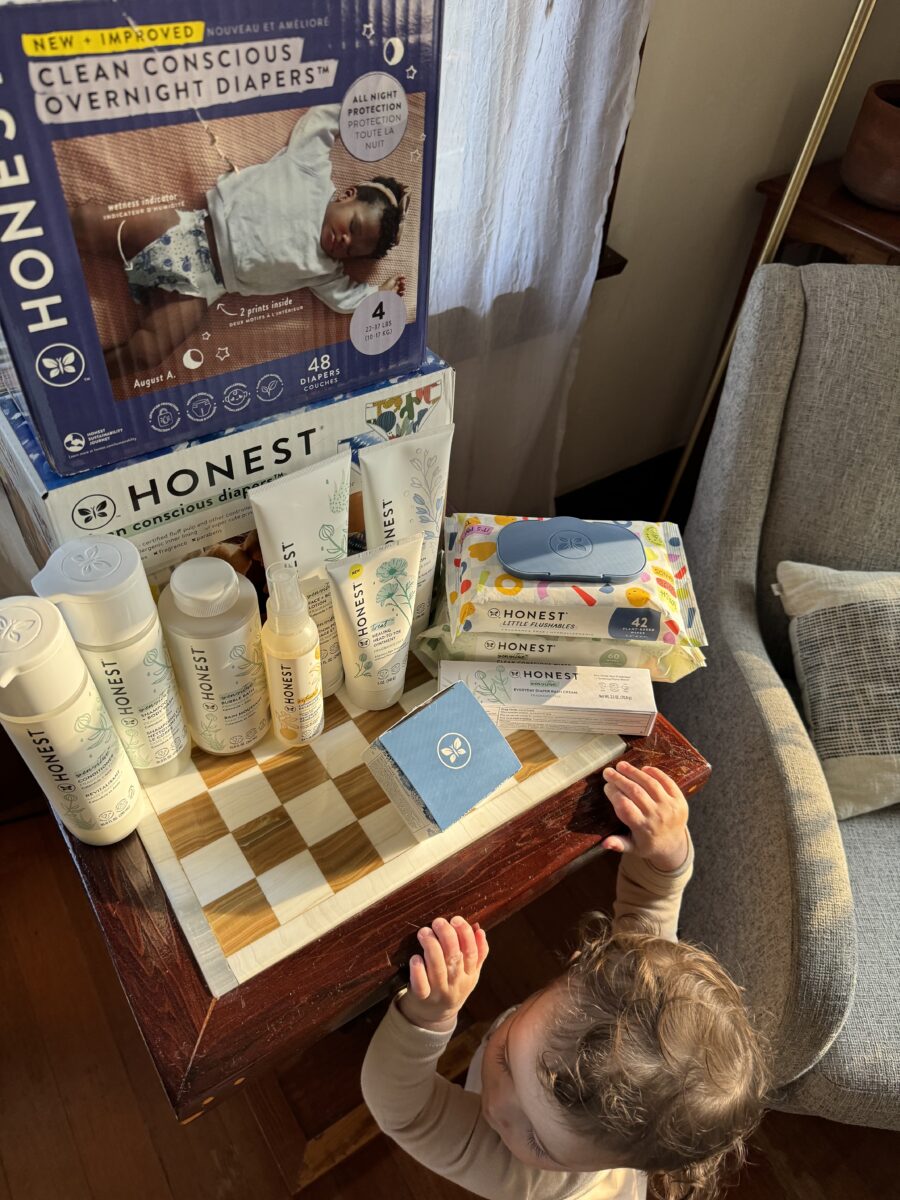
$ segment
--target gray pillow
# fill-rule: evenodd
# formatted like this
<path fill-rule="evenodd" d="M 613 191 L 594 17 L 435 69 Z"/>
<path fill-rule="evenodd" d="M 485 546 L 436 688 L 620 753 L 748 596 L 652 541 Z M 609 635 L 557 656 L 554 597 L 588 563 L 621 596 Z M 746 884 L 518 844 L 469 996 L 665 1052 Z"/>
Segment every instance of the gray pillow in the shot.
<path fill-rule="evenodd" d="M 839 820 L 890 806 L 900 801 L 900 573 L 842 571 L 805 564 L 781 561 L 776 568 L 777 588 L 786 614 L 790 617 L 789 632 L 795 667 L 811 737 L 823 767 Z"/>

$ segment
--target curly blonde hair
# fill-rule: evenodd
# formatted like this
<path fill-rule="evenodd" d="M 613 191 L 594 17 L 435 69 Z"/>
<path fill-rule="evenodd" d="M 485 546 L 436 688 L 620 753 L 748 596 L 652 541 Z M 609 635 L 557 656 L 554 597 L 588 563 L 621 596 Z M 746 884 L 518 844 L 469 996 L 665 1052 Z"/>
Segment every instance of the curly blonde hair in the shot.
<path fill-rule="evenodd" d="M 592 913 L 582 923 L 579 949 L 569 962 L 547 1047 L 538 1068 L 543 1084 L 568 1114 L 573 1128 L 593 1138 L 625 1165 L 647 1172 L 656 1195 L 668 1200 L 711 1200 L 723 1176 L 743 1164 L 745 1141 L 761 1119 L 769 1083 L 768 1053 L 762 1036 L 755 1030 L 738 987 L 712 955 L 688 943 L 663 940 L 638 921 L 626 931 L 612 931 L 609 919 Z"/>

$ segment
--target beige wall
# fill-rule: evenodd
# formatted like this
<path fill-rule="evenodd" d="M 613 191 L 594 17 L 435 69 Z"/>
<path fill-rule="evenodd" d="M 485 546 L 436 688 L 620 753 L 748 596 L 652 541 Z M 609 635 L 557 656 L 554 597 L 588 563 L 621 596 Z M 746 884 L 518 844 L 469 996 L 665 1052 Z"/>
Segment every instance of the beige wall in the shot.
<path fill-rule="evenodd" d="M 857 0 L 657 0 L 651 22 L 610 233 L 610 243 L 630 260 L 622 276 L 596 284 L 583 336 L 561 461 L 559 494 L 683 443 L 704 392 L 762 206 L 753 186 L 760 179 L 788 170 L 801 146 Z M 878 79 L 900 76 L 900 3 L 880 0 L 822 147 L 821 159 L 840 155 L 867 85 Z"/>

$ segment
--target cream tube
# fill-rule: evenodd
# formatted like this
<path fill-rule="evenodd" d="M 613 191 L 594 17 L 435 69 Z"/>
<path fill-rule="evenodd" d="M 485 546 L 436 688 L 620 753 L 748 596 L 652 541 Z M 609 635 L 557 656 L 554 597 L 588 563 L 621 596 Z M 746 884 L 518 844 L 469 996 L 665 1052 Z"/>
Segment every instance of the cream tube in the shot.
<path fill-rule="evenodd" d="M 328 697 L 339 688 L 343 677 L 340 652 L 325 563 L 343 559 L 347 553 L 349 500 L 351 471 L 351 451 L 348 445 L 335 455 L 300 471 L 250 490 L 247 494 L 252 507 L 264 563 L 267 569 L 282 562 L 299 570 L 310 613 L 319 630 L 323 694 Z"/>
<path fill-rule="evenodd" d="M 454 426 L 450 424 L 434 432 L 405 436 L 374 446 L 364 447 L 359 451 L 367 545 L 369 549 L 391 546 L 399 540 L 420 533 L 424 535 L 412 624 L 412 634 L 414 638 L 427 627 L 446 496 L 450 452 Z"/>
<path fill-rule="evenodd" d="M 419 532 L 413 537 L 333 563 L 325 564 L 330 582 L 344 671 L 344 684 L 350 700 L 364 710 L 386 709 L 398 701 L 403 692 L 418 574 L 424 536 Z"/>

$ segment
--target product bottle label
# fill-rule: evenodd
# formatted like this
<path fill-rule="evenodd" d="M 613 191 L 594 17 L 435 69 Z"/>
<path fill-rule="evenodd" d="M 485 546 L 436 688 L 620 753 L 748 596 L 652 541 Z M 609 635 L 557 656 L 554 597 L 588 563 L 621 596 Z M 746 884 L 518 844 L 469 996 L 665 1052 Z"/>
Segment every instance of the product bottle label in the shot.
<path fill-rule="evenodd" d="M 133 765 L 140 769 L 162 765 L 174 759 L 187 743 L 188 735 L 169 658 L 160 625 L 156 621 L 144 638 L 123 649 L 102 652 L 79 647 L 80 651 Z"/>
<path fill-rule="evenodd" d="M 67 828 L 76 836 L 110 827 L 110 841 L 116 840 L 115 825 L 131 815 L 141 795 L 137 778 L 95 686 L 89 679 L 78 700 L 61 713 L 29 723 L 4 721 L 4 727 Z"/>
<path fill-rule="evenodd" d="M 334 663 L 340 661 L 340 650 L 329 582 L 314 577 L 303 581 L 302 588 L 308 603 L 309 613 L 318 627 L 320 642 L 321 666 L 324 672 Z"/>
<path fill-rule="evenodd" d="M 322 679 L 319 646 L 298 657 L 285 658 L 269 655 L 266 661 L 269 678 L 269 690 L 272 707 L 273 728 L 280 741 L 289 745 L 300 745 L 311 741 L 321 730 L 323 715 Z"/>
<path fill-rule="evenodd" d="M 214 753 L 232 753 L 254 746 L 269 725 L 269 709 L 258 613 L 254 615 L 242 628 L 229 635 L 215 638 L 189 638 L 169 632 L 169 644 L 180 683 L 186 716 L 194 738 L 201 747 Z"/>

